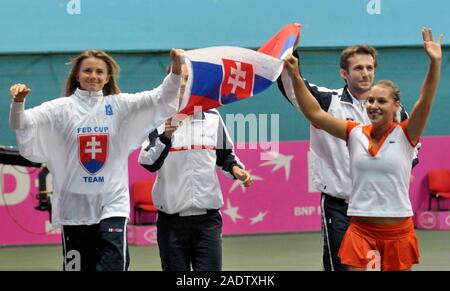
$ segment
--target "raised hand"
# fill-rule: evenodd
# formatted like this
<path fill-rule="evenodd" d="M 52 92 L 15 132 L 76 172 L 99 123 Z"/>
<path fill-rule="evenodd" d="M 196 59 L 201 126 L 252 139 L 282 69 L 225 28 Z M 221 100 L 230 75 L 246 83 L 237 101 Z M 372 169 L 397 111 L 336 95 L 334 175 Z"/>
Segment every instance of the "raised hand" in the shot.
<path fill-rule="evenodd" d="M 169 118 L 165 123 L 165 128 L 164 135 L 169 139 L 171 139 L 173 134 L 178 127 L 178 125 L 177 121 L 172 119 L 173 118 Z"/>
<path fill-rule="evenodd" d="M 23 102 L 24 100 L 31 90 L 24 84 L 19 83 L 10 87 L 10 95 L 11 95 L 14 102 Z"/>
<path fill-rule="evenodd" d="M 433 37 L 432 30 L 431 28 L 423 28 L 422 30 L 422 34 L 424 45 L 425 50 L 431 61 L 432 60 L 441 60 L 442 58 L 442 53 L 441 46 L 443 38 L 443 35 L 441 34 L 437 42 L 435 42 Z"/>
<path fill-rule="evenodd" d="M 409 139 L 412 144 L 417 143 L 424 130 L 427 121 L 429 116 L 439 83 L 441 72 L 441 68 L 442 52 L 441 47 L 443 35 L 440 35 L 437 42 L 434 41 L 431 28 L 422 28 L 422 34 L 424 45 L 424 49 L 430 60 L 427 72 L 421 88 L 419 99 L 414 106 L 411 112 L 407 126 L 407 130 Z"/>
<path fill-rule="evenodd" d="M 297 75 L 295 74 L 299 75 L 298 68 L 298 59 L 293 56 L 292 54 L 288 54 L 283 60 L 284 62 L 284 66 L 287 70 L 290 76 L 293 77 Z"/>
<path fill-rule="evenodd" d="M 178 49 L 172 48 L 170 52 L 170 56 L 172 61 L 171 70 L 172 73 L 179 75 L 181 75 L 181 69 L 182 61 L 182 57 L 185 51 L 181 49 Z"/>

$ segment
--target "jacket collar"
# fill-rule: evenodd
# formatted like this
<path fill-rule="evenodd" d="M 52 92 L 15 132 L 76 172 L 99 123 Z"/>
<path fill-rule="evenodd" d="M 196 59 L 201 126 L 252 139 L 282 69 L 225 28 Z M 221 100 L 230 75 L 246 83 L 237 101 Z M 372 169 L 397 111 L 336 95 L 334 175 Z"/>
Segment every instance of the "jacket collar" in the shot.
<path fill-rule="evenodd" d="M 74 91 L 74 95 L 84 101 L 97 101 L 103 97 L 103 92 L 102 90 L 98 91 L 88 91 L 77 88 L 75 92 Z"/>
<path fill-rule="evenodd" d="M 343 102 L 351 104 L 355 104 L 356 101 L 356 105 L 360 105 L 363 106 L 364 102 L 363 102 L 352 95 L 347 86 L 345 86 L 343 90 L 342 97 L 341 95 L 340 101 Z"/>
<path fill-rule="evenodd" d="M 355 97 L 352 97 L 351 93 L 350 93 L 348 88 L 347 85 L 346 85 L 343 90 L 343 92 L 341 97 L 341 101 L 346 102 L 352 104 L 353 104 L 353 98 Z"/>

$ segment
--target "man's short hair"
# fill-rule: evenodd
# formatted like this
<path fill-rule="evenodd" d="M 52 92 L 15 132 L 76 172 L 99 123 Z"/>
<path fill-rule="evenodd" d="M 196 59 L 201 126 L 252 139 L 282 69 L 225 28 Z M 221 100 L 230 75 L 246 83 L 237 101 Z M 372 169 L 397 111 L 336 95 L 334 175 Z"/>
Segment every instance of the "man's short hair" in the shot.
<path fill-rule="evenodd" d="M 340 57 L 340 68 L 346 70 L 348 73 L 349 65 L 349 59 L 353 56 L 357 54 L 365 55 L 369 55 L 373 57 L 374 61 L 374 66 L 376 70 L 377 66 L 377 52 L 375 48 L 371 46 L 367 45 L 357 45 L 349 47 L 348 47 L 343 50 Z"/>

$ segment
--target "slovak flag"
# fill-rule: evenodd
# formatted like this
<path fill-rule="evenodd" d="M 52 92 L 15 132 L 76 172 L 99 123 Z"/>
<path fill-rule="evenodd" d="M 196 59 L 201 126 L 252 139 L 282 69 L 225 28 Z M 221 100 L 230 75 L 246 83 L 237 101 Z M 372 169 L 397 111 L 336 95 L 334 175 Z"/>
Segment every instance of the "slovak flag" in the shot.
<path fill-rule="evenodd" d="M 284 27 L 274 36 L 260 48 L 259 47 L 258 52 L 266 54 L 274 57 L 279 59 L 283 59 L 288 53 L 292 53 L 295 47 L 296 48 L 299 41 L 300 35 L 300 24 L 289 24 Z"/>
<path fill-rule="evenodd" d="M 300 31 L 301 25 L 296 23 L 297 24 L 288 24 L 281 30 L 270 40 L 257 51 L 268 54 L 273 56 L 282 59 L 289 53 L 293 53 L 295 57 L 294 47 L 295 49 L 298 44 L 300 37 Z M 292 81 L 286 69 L 283 69 L 280 77 L 278 80 L 278 86 L 280 90 L 289 102 L 293 105 L 300 110 L 299 106 L 296 99 L 293 86 Z"/>
<path fill-rule="evenodd" d="M 193 114 L 195 106 L 201 106 L 198 111 L 205 111 L 209 109 L 250 97 L 268 88 L 278 78 L 283 68 L 283 62 L 270 56 L 245 48 L 222 46 L 224 47 L 213 47 L 187 51 L 185 61 L 188 67 L 189 77 L 186 87 L 181 108 L 184 109 L 180 112 L 188 115 Z"/>
<path fill-rule="evenodd" d="M 185 52 L 185 63 L 187 64 L 189 76 L 184 94 L 180 113 L 189 115 L 193 114 L 194 110 L 203 111 L 243 99 L 248 98 L 270 87 L 280 75 L 283 69 L 283 62 L 281 58 L 286 51 L 292 51 L 290 44 L 295 45 L 298 39 L 299 31 L 299 26 L 288 25 L 277 34 L 282 36 L 276 36 L 263 46 L 264 50 L 260 52 L 238 47 L 222 46 L 192 50 Z M 292 37 L 295 33 L 295 26 L 297 30 L 297 37 Z M 196 105 L 200 108 L 195 109 Z"/>
<path fill-rule="evenodd" d="M 79 147 L 79 160 L 84 169 L 90 174 L 93 175 L 100 171 L 106 163 L 108 155 L 108 134 L 89 134 L 85 135 L 78 135 Z"/>

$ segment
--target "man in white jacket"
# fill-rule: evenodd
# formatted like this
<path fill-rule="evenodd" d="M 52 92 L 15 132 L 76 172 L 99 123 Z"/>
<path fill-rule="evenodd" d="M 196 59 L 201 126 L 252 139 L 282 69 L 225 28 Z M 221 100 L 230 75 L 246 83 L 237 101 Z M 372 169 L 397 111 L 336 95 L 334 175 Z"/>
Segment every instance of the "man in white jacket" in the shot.
<path fill-rule="evenodd" d="M 199 271 L 220 271 L 222 267 L 222 219 L 219 210 L 223 204 L 223 200 L 219 182 L 216 172 L 216 166 L 220 168 L 228 177 L 241 180 L 247 188 L 252 182 L 251 177 L 234 153 L 233 145 L 222 119 L 217 110 L 209 110 L 204 112 L 200 111 L 191 116 L 186 116 L 180 123 L 171 119 L 150 134 L 147 141 L 143 144 L 139 158 L 139 163 L 151 172 L 157 172 L 157 179 L 152 192 L 155 206 L 158 210 L 157 231 L 157 237 L 163 271 L 187 271 L 191 269 Z M 183 96 L 188 72 L 183 65 L 182 83 L 180 95 Z"/>

